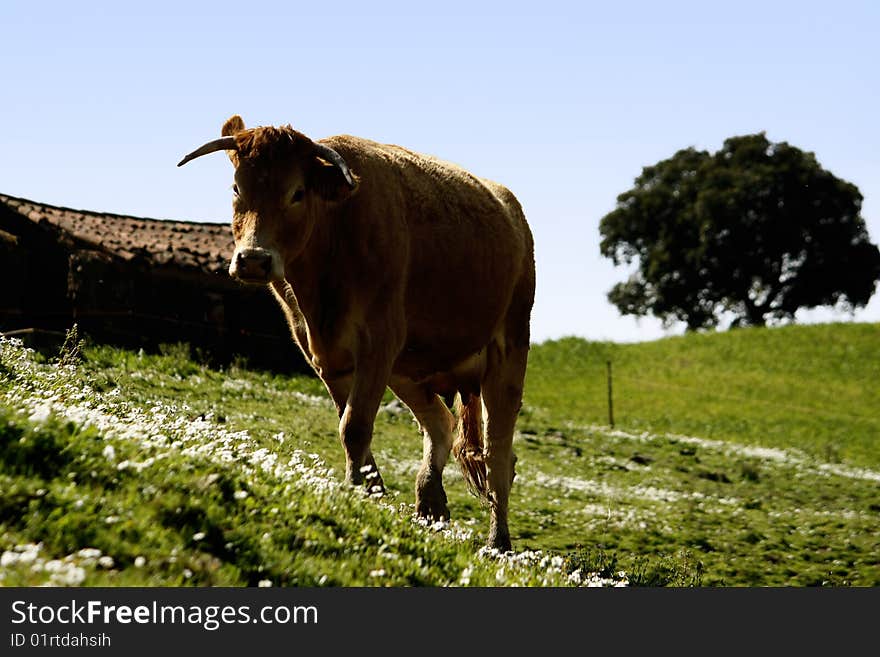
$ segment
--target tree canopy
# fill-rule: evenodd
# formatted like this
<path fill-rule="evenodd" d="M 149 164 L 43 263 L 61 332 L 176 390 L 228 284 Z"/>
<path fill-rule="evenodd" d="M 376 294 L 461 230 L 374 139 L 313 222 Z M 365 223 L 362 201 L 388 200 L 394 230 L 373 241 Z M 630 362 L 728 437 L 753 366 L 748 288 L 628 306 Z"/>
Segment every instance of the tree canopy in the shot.
<path fill-rule="evenodd" d="M 797 309 L 828 306 L 851 311 L 868 303 L 880 278 L 880 250 L 870 240 L 861 212 L 862 196 L 857 187 L 821 168 L 814 155 L 783 142 L 772 143 L 761 133 L 728 138 L 715 154 L 688 148 L 642 171 L 633 188 L 617 197 L 617 206 L 600 221 L 601 253 L 617 265 L 637 262 L 638 267 L 630 278 L 612 287 L 607 297 L 622 313 L 640 316 L 653 314 L 668 324 L 681 320 L 691 329 L 717 326 L 726 312 L 733 315 L 732 325 L 763 325 L 770 319 L 793 319 Z"/>

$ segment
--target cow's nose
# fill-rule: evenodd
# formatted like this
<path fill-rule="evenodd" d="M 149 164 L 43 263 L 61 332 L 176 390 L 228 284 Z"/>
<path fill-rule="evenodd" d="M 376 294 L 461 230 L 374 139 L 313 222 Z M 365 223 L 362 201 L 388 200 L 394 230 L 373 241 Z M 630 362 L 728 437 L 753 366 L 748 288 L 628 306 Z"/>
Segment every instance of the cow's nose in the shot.
<path fill-rule="evenodd" d="M 241 250 L 236 256 L 234 271 L 235 276 L 241 279 L 250 280 L 264 281 L 268 279 L 272 269 L 272 256 L 270 252 L 262 249 Z"/>

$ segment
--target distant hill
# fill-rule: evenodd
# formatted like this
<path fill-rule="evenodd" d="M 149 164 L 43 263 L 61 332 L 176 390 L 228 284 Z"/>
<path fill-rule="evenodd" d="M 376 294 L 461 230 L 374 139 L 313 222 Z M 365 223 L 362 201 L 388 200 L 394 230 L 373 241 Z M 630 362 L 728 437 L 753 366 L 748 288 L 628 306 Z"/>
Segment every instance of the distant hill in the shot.
<path fill-rule="evenodd" d="M 550 341 L 532 347 L 527 382 L 527 403 L 563 410 L 572 421 L 607 424 L 606 360 L 612 361 L 615 424 L 626 429 L 681 433 L 786 448 L 793 447 L 830 461 L 841 460 L 868 466 L 880 466 L 880 323 L 834 323 L 828 324 L 742 329 L 719 333 L 698 333 L 635 344 L 593 342 L 572 338 Z"/>

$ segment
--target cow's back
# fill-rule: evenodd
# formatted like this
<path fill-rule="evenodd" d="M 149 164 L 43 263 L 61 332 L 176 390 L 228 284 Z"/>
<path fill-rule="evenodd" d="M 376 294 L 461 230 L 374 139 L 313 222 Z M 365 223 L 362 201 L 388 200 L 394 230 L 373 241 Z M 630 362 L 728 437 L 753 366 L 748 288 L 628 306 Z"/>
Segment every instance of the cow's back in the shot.
<path fill-rule="evenodd" d="M 402 360 L 418 364 L 423 370 L 444 370 L 483 348 L 496 333 L 504 330 L 503 320 L 519 284 L 519 294 L 529 298 L 520 301 L 530 309 L 534 290 L 533 240 L 518 200 L 511 192 L 498 183 L 476 177 L 455 164 L 397 147 L 348 136 L 332 138 L 327 142 L 342 154 L 362 180 L 357 194 L 352 198 L 358 221 L 374 222 L 372 232 L 381 242 L 380 235 L 392 230 L 405 235 L 406 254 L 390 253 L 385 255 L 392 260 L 404 256 L 406 333 L 407 338 Z M 398 240 L 392 239 L 383 242 L 392 245 Z"/>

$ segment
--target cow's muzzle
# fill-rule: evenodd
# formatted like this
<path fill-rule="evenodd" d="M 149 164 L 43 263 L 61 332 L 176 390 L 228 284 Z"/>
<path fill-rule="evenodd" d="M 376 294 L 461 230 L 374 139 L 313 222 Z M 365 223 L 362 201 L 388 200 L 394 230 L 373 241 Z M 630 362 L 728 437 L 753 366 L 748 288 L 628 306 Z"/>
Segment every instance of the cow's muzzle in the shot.
<path fill-rule="evenodd" d="M 231 276 L 243 282 L 259 284 L 264 284 L 282 278 L 276 262 L 276 257 L 271 251 L 259 248 L 237 250 L 232 259 L 229 270 Z"/>

